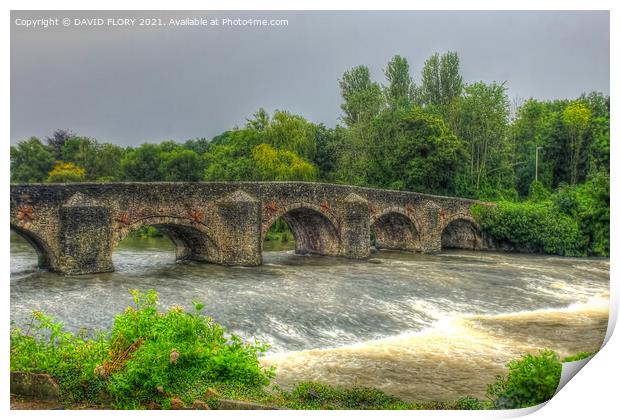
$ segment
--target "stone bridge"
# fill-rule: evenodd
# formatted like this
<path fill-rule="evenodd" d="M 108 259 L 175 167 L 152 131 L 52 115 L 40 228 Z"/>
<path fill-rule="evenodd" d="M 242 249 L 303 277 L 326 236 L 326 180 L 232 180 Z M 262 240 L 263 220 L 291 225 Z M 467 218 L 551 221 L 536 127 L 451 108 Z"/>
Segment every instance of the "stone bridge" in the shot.
<path fill-rule="evenodd" d="M 176 246 L 176 258 L 228 265 L 256 266 L 262 264 L 262 248 L 266 232 L 280 216 L 287 222 L 295 237 L 297 253 L 308 253 L 362 259 L 369 256 L 372 231 L 377 248 L 424 252 L 435 252 L 445 248 L 483 249 L 488 247 L 488 243 L 471 213 L 472 200 L 331 184 L 291 182 L 160 183 L 99 183 L 10 185 L 10 227 L 30 243 L 38 253 L 40 267 L 62 274 L 82 274 L 113 271 L 112 254 L 115 247 L 133 229 L 152 225 L 171 238 Z"/>

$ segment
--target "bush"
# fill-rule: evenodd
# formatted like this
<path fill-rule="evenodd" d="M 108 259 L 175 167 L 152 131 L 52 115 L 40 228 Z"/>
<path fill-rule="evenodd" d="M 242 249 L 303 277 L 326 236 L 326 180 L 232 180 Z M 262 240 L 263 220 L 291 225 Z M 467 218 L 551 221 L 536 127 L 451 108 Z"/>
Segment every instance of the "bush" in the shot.
<path fill-rule="evenodd" d="M 456 404 L 457 409 L 464 410 L 481 410 L 485 408 L 482 402 L 476 398 L 467 396 L 459 399 Z"/>
<path fill-rule="evenodd" d="M 550 350 L 541 350 L 538 355 L 527 355 L 508 363 L 509 373 L 506 377 L 498 376 L 496 382 L 488 386 L 487 394 L 494 404 L 497 409 L 508 409 L 529 407 L 542 403 L 552 398 L 559 384 L 562 368 L 558 355 Z"/>
<path fill-rule="evenodd" d="M 501 202 L 494 206 L 474 205 L 473 210 L 474 215 L 484 230 L 497 240 L 504 241 L 535 251 L 543 251 L 547 253 L 569 256 L 577 256 L 584 255 L 587 250 L 587 240 L 582 233 L 578 222 L 572 218 L 560 212 L 552 203 L 547 201 L 539 203 L 529 202 L 516 203 L 508 202 Z"/>
<path fill-rule="evenodd" d="M 47 182 L 54 183 L 82 182 L 84 181 L 85 177 L 85 170 L 82 168 L 70 162 L 66 162 L 58 161 L 52 170 L 48 174 Z"/>
<path fill-rule="evenodd" d="M 100 390 L 105 390 L 117 408 L 140 408 L 151 402 L 166 403 L 171 395 L 187 395 L 200 384 L 231 384 L 248 388 L 260 388 L 268 383 L 273 371 L 260 368 L 258 357 L 266 350 L 266 346 L 258 342 L 247 344 L 234 335 L 227 336 L 224 328 L 199 312 L 205 306 L 196 302 L 194 313 L 188 313 L 176 306 L 163 313 L 157 310 L 158 296 L 153 290 L 143 294 L 134 290 L 132 294 L 135 306 L 116 316 L 112 334 L 90 339 L 64 332 L 61 323 L 56 323 L 39 312 L 34 313 L 33 321 L 26 332 L 17 328 L 11 330 L 11 370 L 18 370 L 49 373 L 57 378 L 69 401 L 97 401 Z"/>

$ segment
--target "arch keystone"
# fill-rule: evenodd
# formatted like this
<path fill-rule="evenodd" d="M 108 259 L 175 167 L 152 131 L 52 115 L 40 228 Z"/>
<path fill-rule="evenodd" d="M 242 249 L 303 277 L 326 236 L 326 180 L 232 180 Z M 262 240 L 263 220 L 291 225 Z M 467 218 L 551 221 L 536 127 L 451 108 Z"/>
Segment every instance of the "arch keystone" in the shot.
<path fill-rule="evenodd" d="M 217 201 L 218 205 L 220 203 L 254 203 L 258 202 L 258 199 L 243 190 L 239 189 L 225 196 Z"/>
<path fill-rule="evenodd" d="M 99 206 L 103 205 L 99 201 L 80 192 L 74 194 L 62 204 L 62 207 L 88 207 Z"/>
<path fill-rule="evenodd" d="M 344 202 L 347 203 L 364 204 L 368 205 L 368 200 L 355 193 L 350 193 L 345 197 Z"/>

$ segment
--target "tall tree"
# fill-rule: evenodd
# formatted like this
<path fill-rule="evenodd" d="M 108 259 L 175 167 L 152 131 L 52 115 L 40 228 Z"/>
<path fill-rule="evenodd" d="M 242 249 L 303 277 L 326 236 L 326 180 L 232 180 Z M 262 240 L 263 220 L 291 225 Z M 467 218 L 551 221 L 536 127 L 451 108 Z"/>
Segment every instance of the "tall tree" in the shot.
<path fill-rule="evenodd" d="M 463 90 L 463 85 L 462 78 L 459 72 L 459 58 L 457 52 L 448 52 L 440 56 L 438 53 L 433 54 L 425 63 L 422 72 L 421 98 L 424 104 L 428 106 L 433 106 L 442 110 L 449 106 L 454 100 L 460 96 Z"/>
<path fill-rule="evenodd" d="M 399 55 L 395 55 L 388 63 L 384 70 L 384 74 L 389 84 L 383 88 L 388 105 L 392 107 L 397 107 L 409 104 L 411 100 L 411 94 L 412 88 L 415 89 L 410 73 L 409 65 L 406 58 L 402 57 Z"/>
<path fill-rule="evenodd" d="M 341 107 L 344 113 L 342 119 L 345 124 L 350 127 L 361 122 L 368 122 L 380 112 L 383 104 L 383 100 L 379 84 L 371 80 L 368 67 L 364 66 L 358 66 L 344 72 L 339 82 L 342 97 L 344 101 Z"/>
<path fill-rule="evenodd" d="M 584 138 L 591 121 L 592 111 L 583 103 L 579 101 L 571 104 L 565 109 L 562 115 L 562 120 L 568 131 L 570 154 L 570 182 L 572 186 L 577 183 L 579 163 L 582 157 Z"/>
<path fill-rule="evenodd" d="M 469 163 L 466 178 L 470 187 L 478 194 L 483 185 L 487 188 L 496 189 L 513 185 L 513 178 L 512 145 L 507 136 L 507 132 L 509 112 L 509 101 L 506 94 L 506 88 L 504 84 L 477 82 L 465 88 L 465 92 L 459 107 L 459 124 L 457 135 L 466 142 L 469 152 Z"/>

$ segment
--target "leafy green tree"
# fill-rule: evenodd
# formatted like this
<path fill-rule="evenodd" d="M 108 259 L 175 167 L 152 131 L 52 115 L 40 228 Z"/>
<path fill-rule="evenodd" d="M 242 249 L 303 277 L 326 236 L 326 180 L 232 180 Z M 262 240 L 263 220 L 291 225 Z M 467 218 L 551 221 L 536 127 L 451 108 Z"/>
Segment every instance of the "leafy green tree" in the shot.
<path fill-rule="evenodd" d="M 160 170 L 161 160 L 160 156 L 161 150 L 158 145 L 145 143 L 134 149 L 129 149 L 120 162 L 120 166 L 122 174 L 124 180 L 131 181 L 141 181 L 145 182 L 160 181 L 164 180 L 164 177 Z"/>
<path fill-rule="evenodd" d="M 316 128 L 316 139 L 317 151 L 315 156 L 314 163 L 318 170 L 318 179 L 325 181 L 334 181 L 337 169 L 337 162 L 339 158 L 342 147 L 342 133 L 343 129 L 339 127 L 335 129 L 328 128 L 323 124 L 319 124 Z"/>
<path fill-rule="evenodd" d="M 52 135 L 45 138 L 46 143 L 50 148 L 57 159 L 61 159 L 61 152 L 62 148 L 66 141 L 71 138 L 75 137 L 75 134 L 69 130 L 59 129 L 54 131 Z"/>
<path fill-rule="evenodd" d="M 448 52 L 442 55 L 435 53 L 425 62 L 422 72 L 421 99 L 425 105 L 441 108 L 446 108 L 457 98 L 461 95 L 463 88 L 462 78 L 459 72 L 459 58 L 457 52 Z"/>
<path fill-rule="evenodd" d="M 562 115 L 562 120 L 568 131 L 570 156 L 570 183 L 574 186 L 577 182 L 579 165 L 583 148 L 585 134 L 590 125 L 592 113 L 590 109 L 584 104 L 580 102 L 575 102 L 566 107 Z"/>
<path fill-rule="evenodd" d="M 11 182 L 22 183 L 45 182 L 49 172 L 54 166 L 55 161 L 54 156 L 48 147 L 44 146 L 35 136 L 29 139 L 18 143 L 17 146 L 11 146 L 10 151 Z"/>
<path fill-rule="evenodd" d="M 195 151 L 182 148 L 178 148 L 169 152 L 162 152 L 161 157 L 160 171 L 166 181 L 181 181 L 194 182 L 202 180 L 205 168 L 203 159 Z"/>
<path fill-rule="evenodd" d="M 299 115 L 295 115 L 285 111 L 276 110 L 268 124 L 262 131 L 262 141 L 278 149 L 288 150 L 308 160 L 314 159 L 316 154 L 316 126 Z"/>
<path fill-rule="evenodd" d="M 270 117 L 268 113 L 265 109 L 261 107 L 258 111 L 253 114 L 253 118 L 247 119 L 246 124 L 246 128 L 258 131 L 265 131 L 270 124 Z"/>
<path fill-rule="evenodd" d="M 387 112 L 374 124 L 377 142 L 373 151 L 371 165 L 371 184 L 383 187 L 430 193 L 451 194 L 455 191 L 455 177 L 464 159 L 465 153 L 462 142 L 450 131 L 440 117 L 431 114 L 419 108 L 406 112 Z"/>
<path fill-rule="evenodd" d="M 200 155 L 204 154 L 209 148 L 209 141 L 205 138 L 198 138 L 192 139 L 186 141 L 183 146 L 186 149 L 191 150 L 195 152 Z"/>
<path fill-rule="evenodd" d="M 251 181 L 257 179 L 256 169 L 251 150 L 261 142 L 261 135 L 257 130 L 249 129 L 228 131 L 213 138 L 207 151 L 203 156 L 205 163 L 204 181 Z"/>
<path fill-rule="evenodd" d="M 66 162 L 58 161 L 52 170 L 48 174 L 47 182 L 54 183 L 59 183 L 82 182 L 85 180 L 85 170 L 74 164 L 70 162 Z"/>
<path fill-rule="evenodd" d="M 358 66 L 346 71 L 339 81 L 341 95 L 344 101 L 341 107 L 344 113 L 342 119 L 345 124 L 350 127 L 361 122 L 368 122 L 373 118 L 378 115 L 382 108 L 384 103 L 381 90 L 379 84 L 371 80 L 368 67 L 364 66 Z"/>
<path fill-rule="evenodd" d="M 259 180 L 272 181 L 311 181 L 316 179 L 317 170 L 315 166 L 289 150 L 279 150 L 274 148 L 267 144 L 260 144 L 253 149 L 252 154 L 254 160 L 258 171 Z"/>
<path fill-rule="evenodd" d="M 509 110 L 509 103 L 504 84 L 478 82 L 466 87 L 459 105 L 459 120 L 457 135 L 466 143 L 469 153 L 469 162 L 465 176 L 468 185 L 478 196 L 483 188 L 495 190 L 514 186 L 513 170 L 514 162 L 510 161 L 513 154 L 512 145 L 507 134 Z"/>
<path fill-rule="evenodd" d="M 388 63 L 384 71 L 384 72 L 388 85 L 383 88 L 387 103 L 392 107 L 406 106 L 410 103 L 411 99 L 410 95 L 415 86 L 409 72 L 409 65 L 407 59 L 396 54 Z"/>

